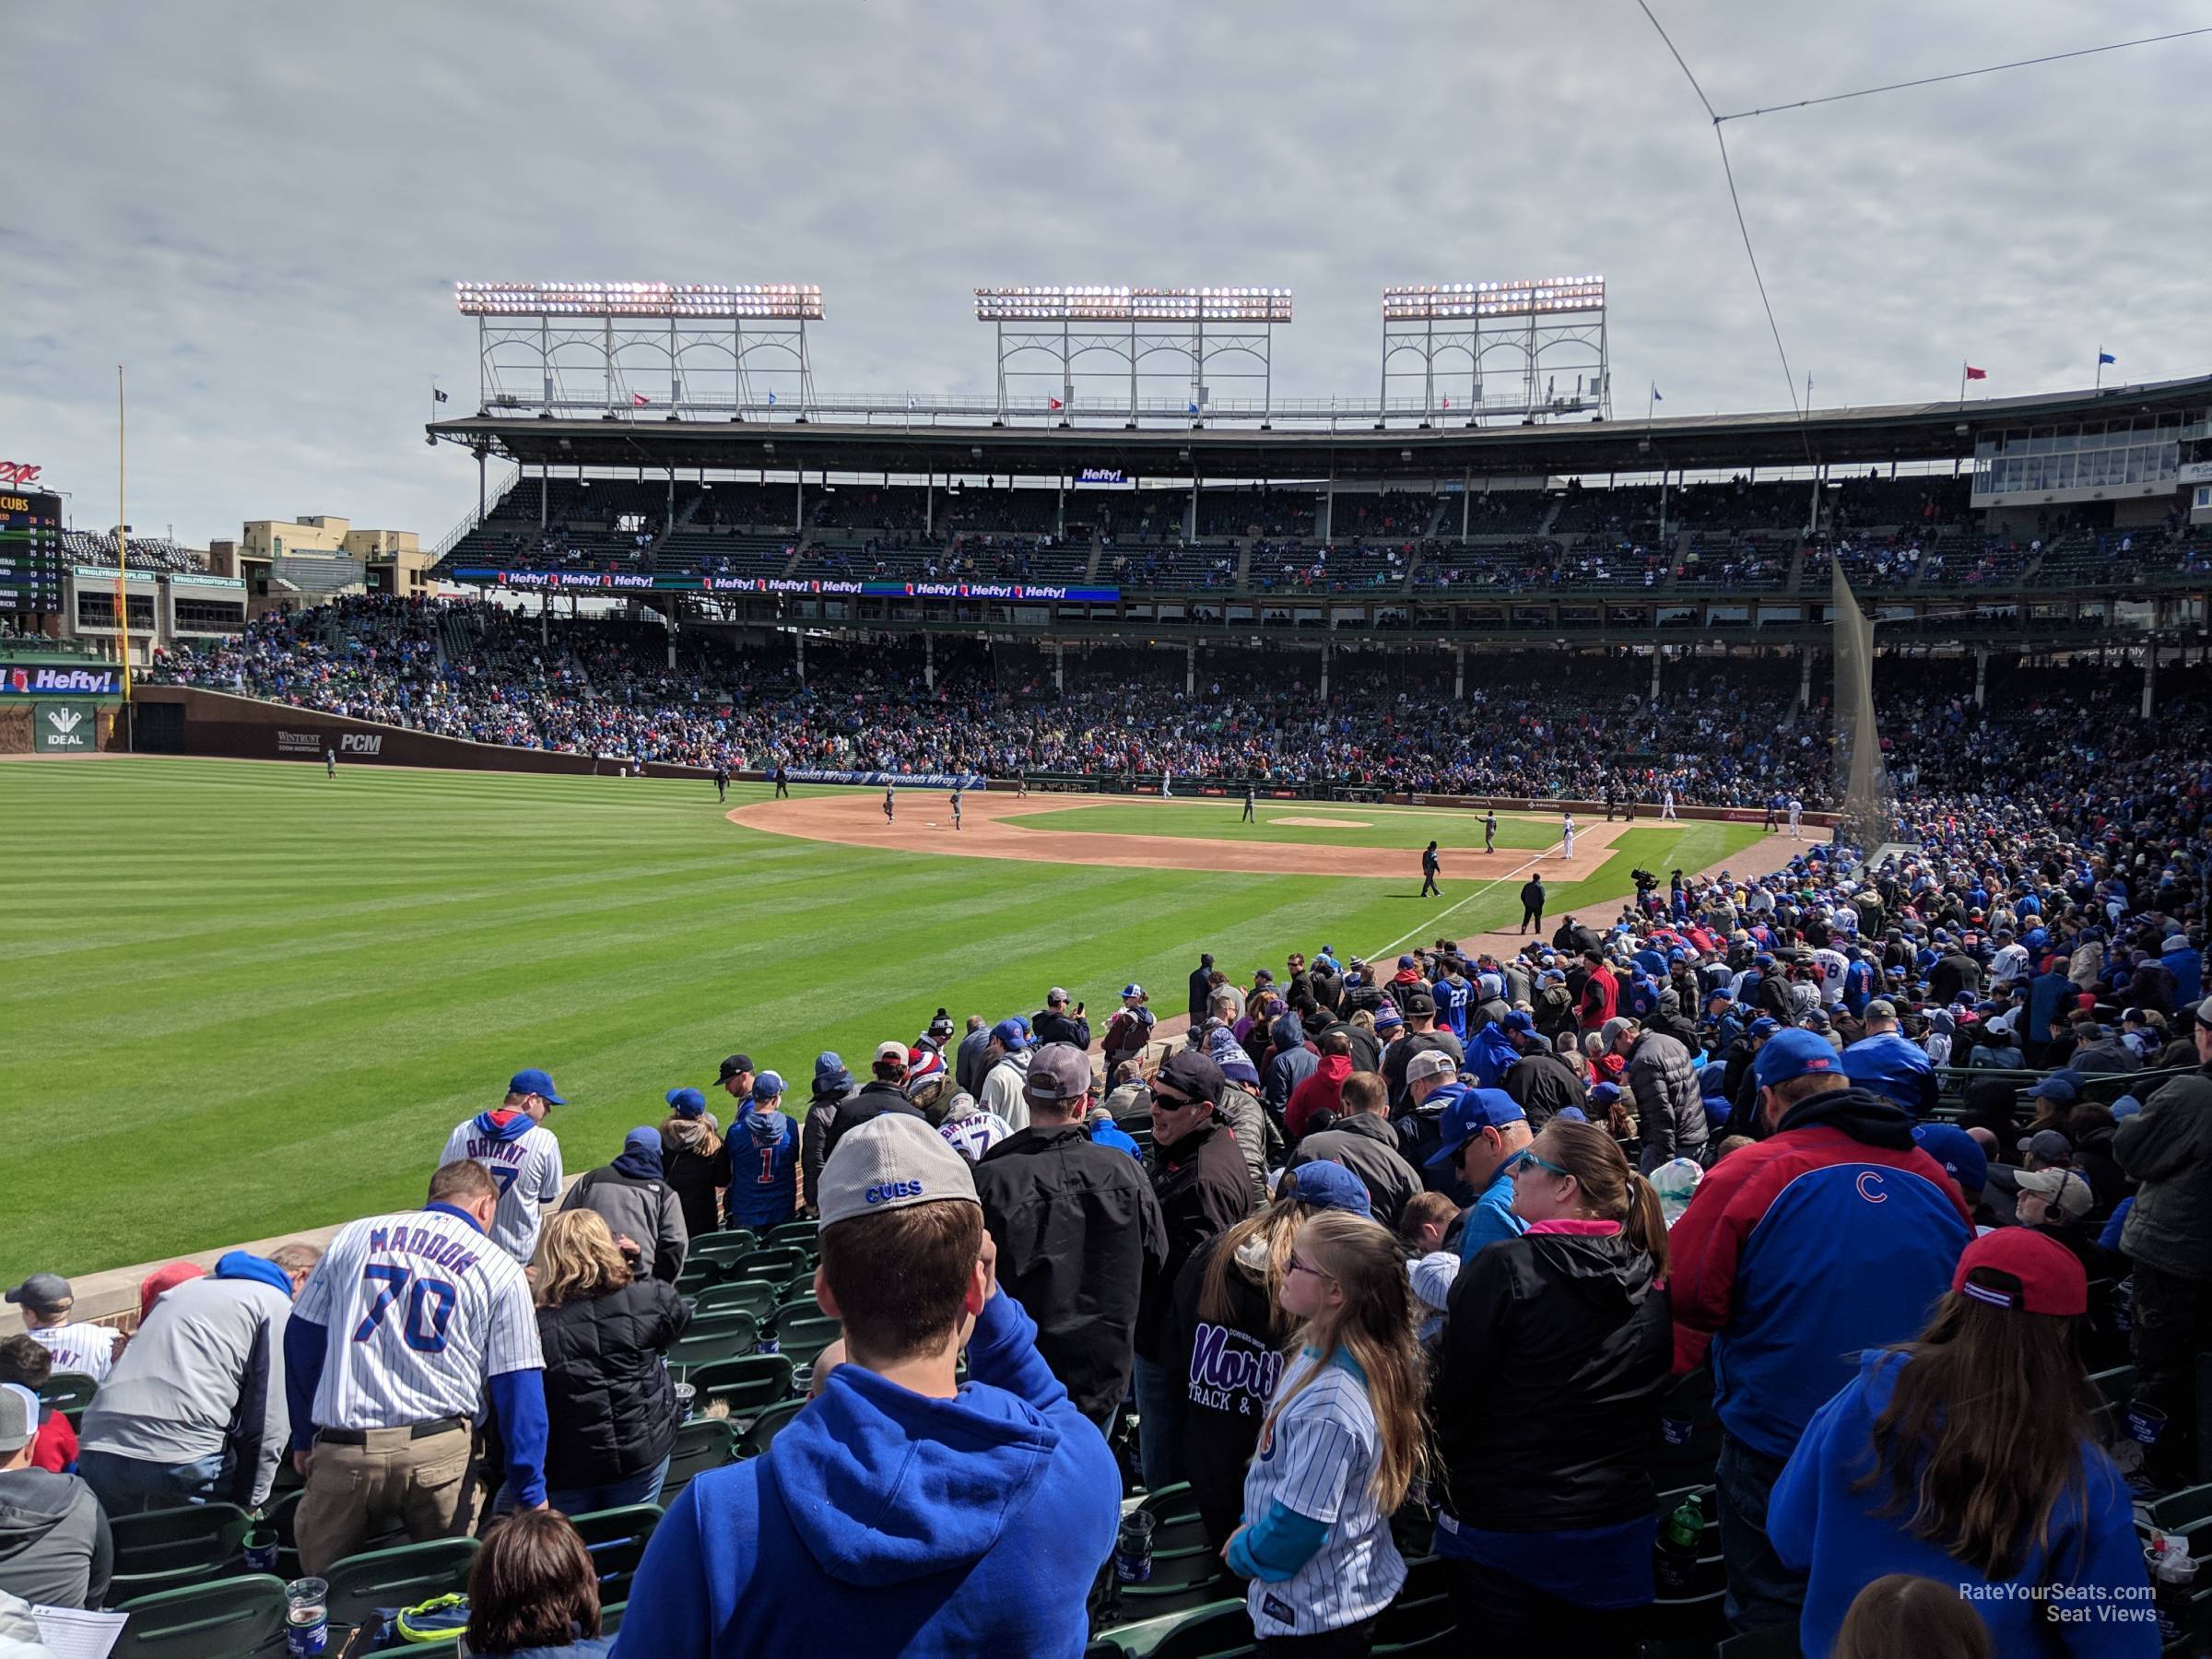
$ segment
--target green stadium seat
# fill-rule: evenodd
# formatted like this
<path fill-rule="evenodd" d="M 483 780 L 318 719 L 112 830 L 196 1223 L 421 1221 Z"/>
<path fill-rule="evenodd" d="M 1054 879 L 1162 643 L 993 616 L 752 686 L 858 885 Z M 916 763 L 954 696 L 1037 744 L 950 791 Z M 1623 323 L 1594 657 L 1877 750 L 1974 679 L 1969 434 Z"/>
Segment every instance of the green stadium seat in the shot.
<path fill-rule="evenodd" d="M 728 1418 L 700 1417 L 679 1425 L 662 1493 L 662 1505 L 669 1505 L 695 1476 L 737 1461 L 737 1429 Z"/>
<path fill-rule="evenodd" d="M 780 1314 L 771 1326 L 769 1333 L 776 1340 L 779 1354 L 794 1365 L 812 1363 L 825 1347 L 841 1335 L 841 1322 L 834 1316 L 816 1313 L 784 1317 Z"/>
<path fill-rule="evenodd" d="M 759 1339 L 759 1328 L 753 1315 L 737 1309 L 705 1316 L 713 1323 L 709 1329 L 700 1330 L 700 1320 L 667 1351 L 667 1361 L 672 1371 L 682 1372 L 703 1364 L 753 1354 Z"/>
<path fill-rule="evenodd" d="M 747 1418 L 789 1396 L 793 1369 L 793 1359 L 782 1354 L 754 1354 L 704 1365 L 687 1374 L 687 1379 L 697 1391 L 700 1402 L 719 1401 L 725 1405 L 735 1417 Z"/>
<path fill-rule="evenodd" d="M 200 1583 L 241 1568 L 240 1547 L 251 1524 L 245 1511 L 229 1503 L 183 1506 L 116 1517 L 111 1521 L 113 1567 L 110 1600 L 115 1602 Z"/>
<path fill-rule="evenodd" d="M 726 1263 L 736 1260 L 760 1247 L 762 1241 L 749 1230 L 741 1228 L 705 1234 L 691 1241 L 687 1254 L 687 1265 L 703 1260 Z"/>
<path fill-rule="evenodd" d="M 778 1402 L 765 1408 L 753 1421 L 742 1436 L 740 1443 L 743 1456 L 756 1456 L 766 1451 L 775 1435 L 803 1410 L 808 1402 L 803 1398 L 794 1398 Z"/>
<path fill-rule="evenodd" d="M 328 1583 L 330 1617 L 334 1623 L 356 1626 L 366 1622 L 377 1607 L 408 1606 L 444 1594 L 466 1591 L 469 1572 L 479 1544 L 474 1537 L 435 1539 L 358 1554 L 334 1563 L 323 1575 Z"/>
<path fill-rule="evenodd" d="M 627 1600 L 630 1583 L 650 1537 L 663 1518 L 664 1511 L 655 1504 L 637 1504 L 569 1517 L 591 1553 L 598 1577 L 602 1605 Z"/>
<path fill-rule="evenodd" d="M 626 1606 L 626 1601 L 608 1606 L 603 1602 L 601 1609 L 601 1632 L 603 1636 L 616 1634 L 619 1630 Z"/>
<path fill-rule="evenodd" d="M 84 1373 L 53 1372 L 38 1392 L 41 1405 L 61 1412 L 74 1419 L 91 1403 L 98 1392 L 98 1383 Z"/>
<path fill-rule="evenodd" d="M 813 1256 L 808 1251 L 794 1245 L 758 1248 L 737 1258 L 732 1265 L 733 1274 L 782 1282 L 803 1272 L 811 1274 L 814 1264 Z"/>
<path fill-rule="evenodd" d="M 742 1311 L 759 1318 L 771 1312 L 780 1300 L 779 1288 L 775 1283 L 761 1278 L 739 1277 L 717 1283 L 699 1294 L 695 1300 L 694 1318 L 715 1312 Z"/>
<path fill-rule="evenodd" d="M 1802 1651 L 1796 1625 L 1785 1623 L 1759 1630 L 1730 1636 L 1721 1642 L 1717 1651 L 1718 1659 L 1801 1659 Z"/>
<path fill-rule="evenodd" d="M 153 1593 L 119 1602 L 112 1593 L 109 1605 L 129 1616 L 111 1659 L 228 1659 L 254 1653 L 281 1639 L 286 1620 L 285 1581 L 271 1575 L 242 1575 Z"/>
<path fill-rule="evenodd" d="M 288 1581 L 302 1576 L 298 1552 L 295 1530 L 296 1512 L 305 1489 L 301 1488 L 273 1494 L 249 1530 L 270 1530 L 276 1534 L 278 1546 L 276 1574 Z"/>
<path fill-rule="evenodd" d="M 1171 1521 L 1195 1517 L 1199 1512 L 1193 1489 L 1188 1482 L 1176 1482 L 1162 1488 L 1157 1492 L 1147 1494 L 1138 1505 L 1143 1511 L 1155 1516 L 1157 1524 L 1166 1524 Z"/>
<path fill-rule="evenodd" d="M 1188 1610 L 1182 1620 L 1168 1630 L 1149 1650 L 1150 1659 L 1239 1659 L 1257 1652 L 1253 1629 L 1243 1598 L 1225 1602 L 1218 1594 Z M 1126 1595 L 1141 1586 L 1123 1586 L 1123 1595 Z"/>
<path fill-rule="evenodd" d="M 765 1236 L 763 1242 L 771 1246 L 798 1244 L 811 1251 L 818 1247 L 818 1222 L 809 1219 L 800 1219 L 786 1222 L 771 1229 Z"/>

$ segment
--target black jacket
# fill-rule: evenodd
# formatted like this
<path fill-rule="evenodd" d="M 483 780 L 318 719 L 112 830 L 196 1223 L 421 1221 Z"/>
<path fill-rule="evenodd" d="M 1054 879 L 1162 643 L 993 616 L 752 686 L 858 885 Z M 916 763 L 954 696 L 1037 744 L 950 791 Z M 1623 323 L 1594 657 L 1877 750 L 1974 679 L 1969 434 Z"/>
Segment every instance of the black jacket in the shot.
<path fill-rule="evenodd" d="M 1558 1112 L 1569 1106 L 1584 1107 L 1588 1097 L 1581 1077 L 1564 1058 L 1550 1049 L 1537 1049 L 1527 1053 L 1505 1072 L 1500 1087 L 1526 1112 L 1532 1131 L 1539 1130 Z"/>
<path fill-rule="evenodd" d="M 1182 1464 L 1211 1545 L 1218 1550 L 1240 1524 L 1246 1469 L 1283 1363 L 1283 1327 L 1276 1319 L 1270 1289 L 1237 1264 L 1230 1264 L 1224 1279 L 1228 1315 L 1218 1323 L 1205 1322 L 1198 1314 L 1202 1288 L 1219 1238 L 1206 1240 L 1190 1256 L 1174 1281 L 1162 1331 L 1163 1362 L 1171 1382 L 1188 1390 L 1182 1426 Z"/>
<path fill-rule="evenodd" d="M 1092 1042 L 1091 1028 L 1087 1018 L 1069 1013 L 1041 1010 L 1031 1017 L 1031 1026 L 1038 1042 L 1066 1042 L 1087 1053 Z"/>
<path fill-rule="evenodd" d="M 699 1149 L 709 1133 L 702 1119 L 687 1124 L 679 1120 L 662 1125 L 662 1161 L 664 1179 L 678 1199 L 688 1237 L 693 1241 L 717 1230 L 721 1226 L 718 1189 L 727 1187 L 731 1179 L 731 1157 L 726 1142 L 719 1144 L 712 1155 Z"/>
<path fill-rule="evenodd" d="M 818 1194 L 822 1166 L 827 1158 L 831 1130 L 840 1109 L 859 1092 L 858 1086 L 851 1083 L 849 1072 L 835 1074 L 841 1082 L 817 1078 L 806 1115 L 801 1123 L 802 1209 L 807 1215 L 818 1214 Z"/>
<path fill-rule="evenodd" d="M 1465 1265 L 1453 1286 L 1430 1398 L 1443 1478 L 1437 1495 L 1441 1506 L 1466 1524 L 1500 1532 L 1545 1532 L 1607 1525 L 1652 1512 L 1656 1495 L 1649 1463 L 1658 1434 L 1659 1405 L 1670 1383 L 1673 1330 L 1667 1295 L 1656 1283 L 1652 1258 L 1619 1237 L 1535 1232 L 1489 1246 Z M 1514 1402 L 1510 1425 L 1495 1414 L 1504 1401 Z"/>
<path fill-rule="evenodd" d="M 906 1113 L 926 1122 L 925 1116 L 908 1100 L 900 1085 L 872 1079 L 850 1099 L 840 1103 L 824 1137 L 822 1160 L 826 1163 L 844 1134 L 877 1116 L 888 1112 Z"/>
<path fill-rule="evenodd" d="M 1136 1317 L 1167 1257 L 1167 1238 L 1158 1202 L 1141 1164 L 1124 1150 L 1095 1145 L 1080 1124 L 1024 1129 L 988 1149 L 974 1171 L 976 1188 L 997 1253 L 997 1281 L 1036 1321 L 1038 1350 L 1085 1416 L 1102 1424 L 1128 1394 Z"/>
<path fill-rule="evenodd" d="M 1355 1113 L 1338 1118 L 1332 1128 L 1305 1135 L 1288 1162 L 1291 1169 L 1314 1161 L 1336 1162 L 1358 1175 L 1368 1190 L 1374 1219 L 1394 1231 L 1407 1202 L 1423 1189 L 1422 1179 L 1399 1151 L 1397 1132 L 1386 1118 L 1368 1113 Z"/>
<path fill-rule="evenodd" d="M 1156 1362 L 1161 1358 L 1160 1333 L 1166 1297 L 1186 1260 L 1201 1243 L 1251 1214 L 1256 1198 L 1244 1157 L 1226 1122 L 1214 1116 L 1171 1147 L 1155 1146 L 1148 1164 L 1164 1229 L 1167 1251 L 1151 1295 L 1146 1298 L 1138 1320 L 1135 1351 Z"/>
<path fill-rule="evenodd" d="M 544 1386 L 549 1429 L 544 1477 L 552 1488 L 606 1485 L 652 1467 L 671 1453 L 678 1424 L 672 1383 L 661 1355 L 682 1335 L 691 1316 L 671 1285 L 642 1278 L 602 1295 L 538 1309 L 538 1327 L 545 1358 Z"/>
<path fill-rule="evenodd" d="M 1212 993 L 1210 982 L 1212 969 L 1201 967 L 1192 971 L 1188 983 L 1188 1013 L 1193 1027 L 1202 1027 L 1208 1017 L 1208 1009 Z"/>

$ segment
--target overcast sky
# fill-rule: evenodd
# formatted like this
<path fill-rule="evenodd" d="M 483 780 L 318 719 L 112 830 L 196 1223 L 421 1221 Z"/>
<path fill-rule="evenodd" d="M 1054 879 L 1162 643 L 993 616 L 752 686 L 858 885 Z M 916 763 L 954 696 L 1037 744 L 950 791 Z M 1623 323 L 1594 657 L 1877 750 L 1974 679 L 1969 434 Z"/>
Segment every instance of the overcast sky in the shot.
<path fill-rule="evenodd" d="M 114 364 L 130 370 L 132 523 L 202 545 L 252 518 L 324 512 L 437 538 L 474 503 L 474 465 L 421 441 L 431 375 L 474 406 L 474 324 L 453 311 L 453 279 L 819 282 L 830 312 L 815 347 L 821 392 L 982 392 L 994 368 L 968 289 L 1020 282 L 1268 283 L 1295 288 L 1298 318 L 1277 347 L 1279 395 L 1373 394 L 1382 285 L 1600 270 L 1609 278 L 1617 409 L 1661 385 L 1666 414 L 1785 407 L 1783 380 L 1735 228 L 1710 124 L 1633 0 L 1520 6 L 1023 0 L 810 0 L 795 6 L 393 2 L 382 6 L 34 4 L 10 5 L 0 148 L 13 165 L 0 239 L 7 371 L 0 382 L 0 459 L 41 463 L 81 528 L 114 522 Z M 1951 395 L 1969 357 L 1999 395 L 2086 385 L 2100 343 L 2132 381 L 2205 372 L 2212 339 L 2211 36 L 1729 125 L 1738 182 L 1791 359 L 1820 406 Z M 1728 111 L 2212 22 L 2212 4 L 1948 3 L 1653 0 L 1716 107 Z"/>

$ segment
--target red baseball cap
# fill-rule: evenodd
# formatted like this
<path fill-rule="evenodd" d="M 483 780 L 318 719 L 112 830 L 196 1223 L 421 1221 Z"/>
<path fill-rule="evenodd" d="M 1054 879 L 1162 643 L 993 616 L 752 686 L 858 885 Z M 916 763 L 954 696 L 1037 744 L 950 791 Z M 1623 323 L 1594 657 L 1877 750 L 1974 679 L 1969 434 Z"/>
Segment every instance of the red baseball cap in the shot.
<path fill-rule="evenodd" d="M 1953 1291 L 1999 1307 L 2062 1317 L 2082 1315 L 2088 1307 L 2086 1270 L 2078 1257 L 2053 1240 L 2028 1228 L 2007 1227 L 1977 1237 L 1962 1253 L 1951 1283 Z"/>

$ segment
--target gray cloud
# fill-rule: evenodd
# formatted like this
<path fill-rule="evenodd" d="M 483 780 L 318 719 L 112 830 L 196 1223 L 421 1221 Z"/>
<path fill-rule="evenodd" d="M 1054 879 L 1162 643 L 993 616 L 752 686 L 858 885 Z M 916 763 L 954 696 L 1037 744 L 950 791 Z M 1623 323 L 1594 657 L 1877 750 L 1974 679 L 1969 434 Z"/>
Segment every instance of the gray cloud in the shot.
<path fill-rule="evenodd" d="M 1611 281 L 1616 396 L 1625 409 L 1656 379 L 1673 412 L 1778 407 L 1785 399 L 1702 111 L 1632 4 L 1602 0 L 1520 8 L 1403 3 L 1068 6 L 1006 0 L 818 0 L 804 6 L 535 4 L 152 7 L 86 0 L 11 18 L 11 99 L 0 111 L 0 153 L 29 159 L 36 187 L 0 210 L 0 290 L 8 297 L 0 455 L 43 463 L 84 525 L 113 520 L 113 364 L 132 374 L 132 520 L 203 542 L 250 517 L 326 512 L 438 535 L 473 502 L 473 468 L 420 442 L 433 373 L 465 403 L 475 391 L 473 329 L 450 308 L 454 277 L 819 281 L 831 314 L 817 343 L 824 391 L 979 391 L 991 381 L 988 340 L 965 303 L 976 283 L 1041 281 L 1270 282 L 1297 288 L 1300 317 L 1277 347 L 1284 396 L 1371 395 L 1382 285 L 1602 269 Z M 2130 380 L 2202 372 L 2212 309 L 2200 272 L 2209 241 L 2205 40 L 1731 124 L 1738 180 L 1793 362 L 1823 406 L 1946 395 L 1970 355 L 2001 394 L 2080 384 L 2102 343 Z M 1659 10 L 1717 106 L 1728 110 L 2206 22 L 2204 8 L 2176 3 L 2100 14 L 2054 3 L 1811 6 L 1671 0 Z"/>

